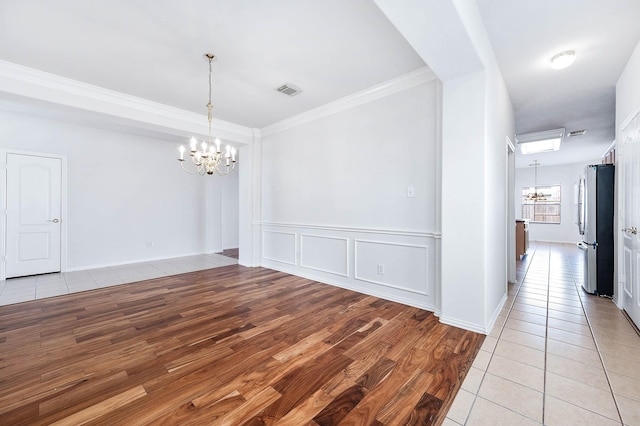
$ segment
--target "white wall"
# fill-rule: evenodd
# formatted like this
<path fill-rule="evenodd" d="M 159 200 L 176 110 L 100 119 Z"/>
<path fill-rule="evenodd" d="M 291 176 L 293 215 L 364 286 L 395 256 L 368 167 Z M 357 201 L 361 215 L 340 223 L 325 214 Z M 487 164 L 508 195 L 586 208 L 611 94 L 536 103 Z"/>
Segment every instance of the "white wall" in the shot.
<path fill-rule="evenodd" d="M 515 119 L 512 104 L 505 84 L 490 46 L 485 46 L 487 66 L 487 102 L 486 106 L 487 122 L 485 153 L 486 169 L 486 189 L 485 207 L 486 211 L 485 226 L 485 248 L 487 269 L 486 284 L 486 303 L 484 323 L 488 326 L 492 326 L 505 300 L 507 292 L 507 284 L 509 279 L 507 262 L 512 260 L 513 256 L 508 251 L 508 238 L 515 238 L 515 234 L 508 233 L 507 224 L 510 216 L 508 210 L 504 208 L 508 203 L 507 193 L 509 186 L 509 162 L 506 141 L 507 136 L 512 140 L 515 133 Z"/>
<path fill-rule="evenodd" d="M 434 310 L 436 239 L 440 237 L 435 222 L 437 209 L 436 190 L 438 81 L 432 80 L 370 102 L 263 136 L 261 165 L 262 175 L 262 265 L 428 309 Z M 414 188 L 415 197 L 407 198 L 408 187 Z"/>
<path fill-rule="evenodd" d="M 443 158 L 442 291 L 442 322 L 482 332 L 489 333 L 506 299 L 507 287 L 507 219 L 508 158 L 506 148 L 506 137 L 513 138 L 515 121 L 511 101 L 477 8 L 474 2 L 453 2 L 475 51 L 482 63 L 483 68 L 444 82 L 443 117 Z M 468 207 L 473 205 L 473 214 Z"/>
<path fill-rule="evenodd" d="M 374 0 L 379 7 L 442 81 L 442 181 L 441 310 L 441 321 L 450 324 L 481 332 L 489 332 L 506 298 L 507 267 L 506 196 L 508 180 L 505 138 L 514 134 L 514 113 L 493 50 L 475 2 L 460 0 L 429 2 L 415 0 L 404 2 L 389 0 Z M 471 214 L 469 205 L 474 206 Z"/>
<path fill-rule="evenodd" d="M 486 118 L 484 109 L 486 76 L 484 70 L 444 82 L 443 87 L 442 214 L 442 321 L 461 327 L 481 330 L 485 325 L 487 264 L 486 259 L 486 237 L 485 226 L 487 213 L 486 204 L 484 127 Z"/>
<path fill-rule="evenodd" d="M 0 148 L 53 154 L 67 156 L 67 216 L 63 218 L 68 247 L 67 266 L 69 270 L 179 256 L 205 252 L 207 244 L 205 233 L 206 199 L 205 178 L 187 174 L 180 169 L 177 160 L 177 144 L 137 135 L 4 111 L 0 111 Z"/>
<path fill-rule="evenodd" d="M 638 43 L 624 70 L 621 75 L 616 85 L 616 140 L 619 140 L 618 133 L 622 124 L 627 120 L 633 117 L 640 109 L 640 43 Z"/>
<path fill-rule="evenodd" d="M 578 163 L 556 166 L 538 166 L 538 185 L 561 185 L 561 224 L 529 223 L 529 240 L 569 243 L 575 243 L 579 241 L 580 237 L 576 223 L 577 209 L 575 203 L 577 199 L 574 187 L 579 181 L 579 177 L 584 174 L 584 167 L 589 164 L 598 164 L 602 161 L 596 158 L 592 162 Z M 535 182 L 535 171 L 533 167 L 516 169 L 515 198 L 515 209 L 517 218 L 522 217 L 522 187 L 527 186 L 533 186 Z"/>
<path fill-rule="evenodd" d="M 640 41 L 634 50 L 633 54 L 629 59 L 616 85 L 616 141 L 622 141 L 620 133 L 623 124 L 634 117 L 640 110 Z M 624 248 L 623 238 L 618 238 L 619 232 L 615 232 L 614 237 L 616 240 L 616 250 L 614 258 L 614 274 L 617 286 L 614 292 L 614 299 L 620 308 L 622 308 L 622 298 L 618 298 L 618 295 L 623 294 L 623 283 L 618 279 L 619 273 L 618 259 L 623 258 Z M 616 209 L 623 206 L 623 203 L 618 202 L 624 195 L 622 185 L 617 185 L 618 191 L 616 201 Z M 616 228 L 623 228 L 621 219 L 623 212 L 619 210 L 616 219 Z M 616 170 L 616 179 L 618 179 L 619 173 L 619 167 Z M 615 161 L 619 161 L 619 155 Z"/>
<path fill-rule="evenodd" d="M 239 248 L 239 179 L 241 164 L 240 158 L 238 158 L 235 171 L 221 179 L 222 183 L 222 198 L 221 202 L 222 206 L 221 218 L 222 226 L 222 249 Z"/>

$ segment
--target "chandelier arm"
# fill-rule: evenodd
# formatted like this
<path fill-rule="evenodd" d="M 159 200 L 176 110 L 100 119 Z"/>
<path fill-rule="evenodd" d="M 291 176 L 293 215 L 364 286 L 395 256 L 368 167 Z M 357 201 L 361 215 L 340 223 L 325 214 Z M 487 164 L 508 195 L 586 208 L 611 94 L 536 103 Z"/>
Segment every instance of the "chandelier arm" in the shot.
<path fill-rule="evenodd" d="M 217 165 L 215 170 L 218 175 L 222 176 L 226 175 L 230 173 L 234 170 L 235 166 L 235 162 L 232 162 L 231 165 L 227 166 L 225 166 L 225 170 L 220 170 L 219 165 Z"/>
<path fill-rule="evenodd" d="M 184 165 L 184 161 L 178 160 L 180 162 L 182 170 L 190 174 L 198 174 L 203 175 L 203 167 L 201 166 L 195 166 L 197 167 L 195 171 L 191 171 L 187 169 Z"/>

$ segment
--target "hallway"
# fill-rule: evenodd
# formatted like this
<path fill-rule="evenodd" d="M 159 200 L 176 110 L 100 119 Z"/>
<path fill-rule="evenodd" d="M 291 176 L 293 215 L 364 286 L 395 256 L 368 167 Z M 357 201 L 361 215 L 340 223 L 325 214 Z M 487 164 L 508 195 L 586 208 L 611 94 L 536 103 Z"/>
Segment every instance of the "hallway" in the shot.
<path fill-rule="evenodd" d="M 447 416 L 444 425 L 571 425 L 640 425 L 640 337 L 611 300 L 588 295 L 580 287 L 582 276 L 582 260 L 575 245 L 534 242 L 525 258 L 518 263 L 517 283 L 509 286 L 509 296 L 492 332 L 486 339 Z"/>

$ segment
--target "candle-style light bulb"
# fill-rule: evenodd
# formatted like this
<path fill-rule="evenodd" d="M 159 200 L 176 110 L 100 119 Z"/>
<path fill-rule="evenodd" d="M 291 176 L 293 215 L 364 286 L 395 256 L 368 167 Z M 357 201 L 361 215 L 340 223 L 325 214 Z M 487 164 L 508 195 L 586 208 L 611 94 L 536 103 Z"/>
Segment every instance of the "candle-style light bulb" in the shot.
<path fill-rule="evenodd" d="M 234 162 L 236 161 L 235 159 L 236 153 L 236 149 L 234 146 L 231 150 L 232 157 L 232 161 Z"/>
<path fill-rule="evenodd" d="M 226 153 L 225 157 L 228 158 L 230 158 L 231 155 L 230 152 L 231 147 L 228 145 L 226 145 Z"/>
<path fill-rule="evenodd" d="M 195 152 L 196 151 L 196 147 L 197 141 L 195 138 L 196 137 L 192 137 L 190 141 L 190 148 L 191 152 Z"/>
<path fill-rule="evenodd" d="M 221 143 L 219 138 L 216 138 L 215 142 L 216 146 L 216 152 L 220 153 L 220 143 Z"/>
<path fill-rule="evenodd" d="M 207 145 L 205 141 L 203 141 L 201 147 L 202 147 L 202 151 L 206 153 L 207 149 Z"/>
<path fill-rule="evenodd" d="M 184 155 L 185 149 L 184 145 L 180 145 L 179 149 L 180 155 L 180 161 L 183 161 L 184 159 Z"/>

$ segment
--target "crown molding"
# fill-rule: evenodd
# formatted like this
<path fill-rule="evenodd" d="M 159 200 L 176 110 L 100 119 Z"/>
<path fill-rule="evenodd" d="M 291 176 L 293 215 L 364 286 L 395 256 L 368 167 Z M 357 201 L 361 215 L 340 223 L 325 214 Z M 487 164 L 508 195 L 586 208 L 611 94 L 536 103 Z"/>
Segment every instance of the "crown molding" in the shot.
<path fill-rule="evenodd" d="M 275 134 L 290 128 L 294 127 L 350 109 L 399 92 L 437 79 L 437 76 L 427 66 L 417 70 L 380 84 L 313 109 L 267 126 L 261 129 L 261 136 L 263 137 Z"/>
<path fill-rule="evenodd" d="M 151 127 L 163 132 L 169 129 L 174 133 L 189 134 L 205 137 L 208 133 L 207 115 L 195 113 L 86 83 L 5 61 L 0 60 L 0 93 L 5 93 L 21 97 L 74 108 L 106 115 L 120 119 L 125 119 L 135 128 L 137 122 L 147 129 Z M 254 134 L 259 134 L 259 130 L 217 119 L 212 124 L 212 131 L 221 138 L 247 144 L 253 141 Z"/>

